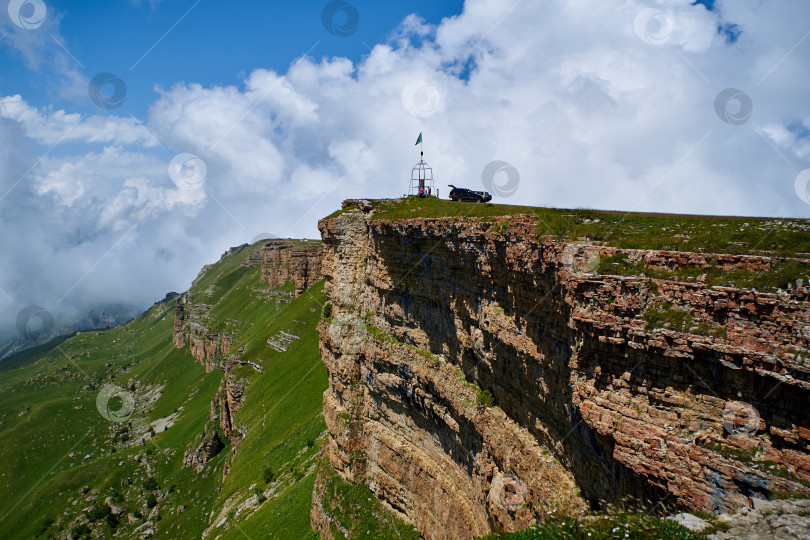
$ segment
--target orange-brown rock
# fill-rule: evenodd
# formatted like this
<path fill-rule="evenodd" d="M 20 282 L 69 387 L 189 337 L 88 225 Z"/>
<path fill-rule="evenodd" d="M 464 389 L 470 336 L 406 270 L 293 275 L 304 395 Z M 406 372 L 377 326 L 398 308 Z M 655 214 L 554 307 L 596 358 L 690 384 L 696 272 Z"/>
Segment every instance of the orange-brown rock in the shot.
<path fill-rule="evenodd" d="M 775 294 L 689 282 L 589 273 L 588 259 L 599 253 L 614 254 L 615 248 L 576 245 L 536 235 L 532 217 L 513 216 L 496 227 L 479 219 L 442 218 L 383 221 L 351 207 L 338 217 L 319 222 L 324 244 L 323 269 L 327 299 L 333 306 L 331 321 L 319 324 L 322 357 L 328 369 L 330 384 L 324 395 L 324 414 L 329 432 L 329 462 L 347 481 L 364 482 L 390 508 L 409 521 L 427 538 L 471 538 L 496 528 L 515 531 L 549 511 L 579 512 L 586 504 L 632 496 L 678 504 L 705 511 L 732 510 L 775 491 L 810 491 L 810 360 L 810 303 L 802 286 Z M 627 257 L 661 267 L 711 264 L 755 270 L 767 269 L 768 257 L 626 250 Z M 690 314 L 685 328 L 652 328 L 644 315 L 667 309 Z M 316 526 L 329 520 L 313 517 Z"/>
<path fill-rule="evenodd" d="M 241 436 L 238 431 L 238 428 L 234 422 L 234 416 L 242 406 L 244 399 L 244 384 L 238 380 L 234 380 L 230 377 L 224 377 L 221 383 L 217 394 L 214 399 L 213 403 L 216 408 L 217 414 L 219 418 L 219 424 L 224 433 L 231 441 L 236 446 L 241 439 Z"/>
<path fill-rule="evenodd" d="M 262 269 L 261 281 L 275 287 L 283 285 L 289 280 L 294 281 L 296 297 L 306 289 L 322 278 L 321 269 L 321 256 L 322 248 L 321 244 L 300 244 L 282 240 L 272 240 L 264 243 L 263 247 L 252 254 L 246 264 L 260 264 Z"/>
<path fill-rule="evenodd" d="M 205 320 L 203 316 L 211 307 L 204 304 L 193 304 L 190 299 L 189 293 L 185 293 L 179 297 L 175 306 L 175 314 L 173 330 L 173 342 L 177 348 L 183 348 L 188 342 L 191 355 L 210 372 L 218 363 L 221 359 L 229 353 L 233 340 L 232 334 L 225 332 L 215 332 L 209 330 L 201 323 Z"/>

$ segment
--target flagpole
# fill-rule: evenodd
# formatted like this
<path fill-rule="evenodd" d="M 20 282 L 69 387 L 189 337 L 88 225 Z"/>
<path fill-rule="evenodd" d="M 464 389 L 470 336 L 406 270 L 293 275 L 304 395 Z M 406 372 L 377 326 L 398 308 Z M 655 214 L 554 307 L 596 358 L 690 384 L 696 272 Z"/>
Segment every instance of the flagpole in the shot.
<path fill-rule="evenodd" d="M 423 141 L 421 138 L 422 134 L 420 131 L 420 162 L 423 163 L 424 163 L 423 154 L 424 156 L 423 149 Z M 424 172 L 423 171 L 423 176 L 425 176 Z"/>

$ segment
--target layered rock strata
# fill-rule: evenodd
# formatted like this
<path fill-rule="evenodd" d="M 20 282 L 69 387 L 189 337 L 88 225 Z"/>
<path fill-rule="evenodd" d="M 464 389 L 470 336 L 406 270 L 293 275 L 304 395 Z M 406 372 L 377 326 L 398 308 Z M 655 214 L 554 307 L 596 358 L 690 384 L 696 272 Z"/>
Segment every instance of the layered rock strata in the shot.
<path fill-rule="evenodd" d="M 204 304 L 192 304 L 189 293 L 185 293 L 179 297 L 175 306 L 175 315 L 173 331 L 173 340 L 176 348 L 183 348 L 188 342 L 191 355 L 206 368 L 207 373 L 217 366 L 219 360 L 229 353 L 234 339 L 230 332 L 210 331 L 205 325 L 205 314 L 211 306 Z"/>
<path fill-rule="evenodd" d="M 511 216 L 490 224 L 472 217 L 375 221 L 371 213 L 349 208 L 336 218 L 319 222 L 324 245 L 323 270 L 331 317 L 320 324 L 321 351 L 331 382 L 323 397 L 331 465 L 348 481 L 366 483 L 385 504 L 411 522 L 427 538 L 468 538 L 495 529 L 516 530 L 551 512 L 577 513 L 586 506 L 630 496 L 707 511 L 730 511 L 779 492 L 810 492 L 810 302 L 802 282 L 779 294 L 707 285 L 698 279 L 681 281 L 595 273 L 594 258 L 616 255 L 617 249 L 536 236 L 533 217 Z M 626 258 L 665 268 L 717 265 L 760 271 L 772 262 L 768 257 L 720 256 L 626 249 Z"/>
<path fill-rule="evenodd" d="M 321 244 L 301 244 L 280 240 L 275 240 L 264 243 L 263 247 L 252 254 L 245 264 L 261 264 L 262 272 L 261 281 L 273 287 L 284 285 L 288 280 L 292 280 L 295 286 L 295 296 L 299 295 L 310 286 L 321 279 L 321 256 L 322 248 Z"/>

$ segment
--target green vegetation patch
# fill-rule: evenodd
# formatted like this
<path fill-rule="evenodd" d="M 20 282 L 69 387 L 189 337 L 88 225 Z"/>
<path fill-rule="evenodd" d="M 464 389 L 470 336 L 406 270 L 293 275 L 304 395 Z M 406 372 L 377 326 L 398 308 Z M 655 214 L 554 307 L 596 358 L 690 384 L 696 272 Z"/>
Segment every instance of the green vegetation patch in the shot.
<path fill-rule="evenodd" d="M 618 248 L 680 251 L 739 254 L 765 254 L 789 256 L 807 256 L 810 252 L 810 221 L 803 219 L 792 219 L 664 214 L 585 209 L 565 209 L 510 205 L 457 202 L 434 198 L 409 197 L 401 199 L 382 199 L 369 201 L 374 208 L 373 220 L 399 220 L 413 218 L 481 218 L 493 223 L 498 216 L 533 215 L 538 236 L 551 235 L 559 239 L 573 240 L 582 237 Z M 332 213 L 329 218 L 338 217 L 345 209 Z M 500 233 L 504 230 L 502 224 L 497 226 Z"/>
<path fill-rule="evenodd" d="M 731 459 L 745 463 L 750 463 L 756 454 L 757 450 L 756 448 L 748 449 L 740 448 L 735 446 L 725 445 L 715 442 L 710 442 L 705 445 L 706 448 L 718 453 L 727 459 Z"/>
<path fill-rule="evenodd" d="M 793 491 L 789 492 L 776 491 L 768 493 L 768 500 L 803 500 L 810 499 L 810 492 L 803 492 Z"/>
<path fill-rule="evenodd" d="M 332 520 L 340 525 L 342 529 L 350 532 L 349 538 L 388 539 L 409 539 L 418 540 L 420 537 L 413 525 L 408 524 L 390 513 L 363 482 L 352 484 L 344 480 L 336 473 L 327 460 L 323 459 L 320 464 L 320 474 L 324 484 L 322 506 Z M 341 529 L 332 523 L 331 532 L 336 539 L 347 539 Z"/>
<path fill-rule="evenodd" d="M 642 316 L 647 323 L 646 328 L 649 332 L 656 329 L 663 328 L 679 332 L 687 332 L 693 334 L 708 336 L 720 339 L 727 339 L 727 330 L 725 326 L 716 327 L 705 320 L 696 320 L 690 311 L 677 309 L 673 307 L 671 303 L 666 301 L 656 305 L 652 306 L 646 309 Z"/>
<path fill-rule="evenodd" d="M 382 343 L 392 344 L 403 347 L 414 353 L 434 362 L 435 365 L 440 363 L 438 356 L 426 349 L 419 348 L 412 344 L 399 341 L 394 337 L 377 327 L 372 325 L 366 325 L 366 330 L 377 340 Z"/>
<path fill-rule="evenodd" d="M 784 289 L 795 283 L 797 279 L 802 279 L 805 283 L 810 282 L 810 265 L 792 260 L 773 260 L 768 270 L 754 271 L 741 268 L 733 269 L 725 269 L 715 264 L 704 266 L 679 266 L 675 268 L 655 268 L 645 265 L 643 261 L 631 263 L 626 253 L 617 253 L 600 259 L 598 270 L 602 274 L 635 276 L 644 275 L 651 278 L 680 281 L 694 280 L 700 277 L 707 286 L 719 286 L 745 288 L 766 291 L 773 291 L 779 288 Z"/>
<path fill-rule="evenodd" d="M 658 308 L 653 307 L 649 308 L 644 312 L 643 317 L 647 324 L 647 330 L 653 330 L 659 328 L 666 328 L 683 333 L 691 327 L 692 317 L 691 312 L 674 309 L 669 302 L 665 302 Z"/>
<path fill-rule="evenodd" d="M 567 540 L 644 540 L 653 539 L 694 540 L 704 540 L 709 537 L 704 534 L 694 532 L 671 520 L 651 516 L 641 513 L 631 513 L 599 517 L 592 519 L 578 519 L 566 517 L 547 517 L 534 526 L 516 533 L 496 533 L 483 537 L 488 540 L 502 539 L 515 540 L 554 539 Z"/>

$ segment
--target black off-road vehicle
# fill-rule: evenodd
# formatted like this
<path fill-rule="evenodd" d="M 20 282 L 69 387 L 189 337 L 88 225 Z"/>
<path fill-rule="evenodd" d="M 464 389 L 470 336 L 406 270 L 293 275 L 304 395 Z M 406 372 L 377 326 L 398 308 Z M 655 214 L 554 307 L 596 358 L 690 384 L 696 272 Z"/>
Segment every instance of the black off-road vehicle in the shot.
<path fill-rule="evenodd" d="M 465 188 L 458 188 L 452 185 L 447 185 L 452 188 L 449 195 L 451 200 L 456 201 L 483 202 L 489 202 L 492 198 L 491 194 L 485 191 L 475 191 Z"/>

